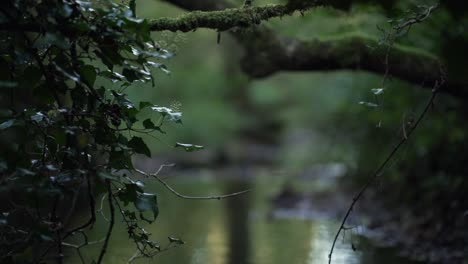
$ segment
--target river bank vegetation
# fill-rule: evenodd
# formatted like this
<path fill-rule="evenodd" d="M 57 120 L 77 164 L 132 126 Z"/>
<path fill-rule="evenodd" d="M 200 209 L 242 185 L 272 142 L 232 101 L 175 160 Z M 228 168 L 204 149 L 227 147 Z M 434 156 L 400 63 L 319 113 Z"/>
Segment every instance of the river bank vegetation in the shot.
<path fill-rule="evenodd" d="M 265 262 L 267 258 L 247 236 L 235 234 L 248 233 L 253 208 L 270 217 L 296 214 L 286 209 L 299 208 L 302 215 L 316 216 L 319 210 L 326 211 L 327 228 L 335 227 L 335 232 L 318 241 L 313 251 L 323 257 L 295 259 L 300 263 L 336 262 L 345 261 L 343 256 L 365 251 L 354 239 L 346 240 L 345 232 L 358 234 L 362 228 L 382 231 L 381 241 L 390 241 L 412 259 L 438 263 L 465 263 L 468 256 L 467 247 L 468 198 L 466 138 L 468 129 L 464 121 L 468 94 L 467 63 L 468 29 L 467 10 L 461 1 L 442 2 L 430 1 L 319 1 L 315 0 L 257 1 L 184 0 L 144 1 L 10 0 L 0 5 L 0 195 L 5 202 L 0 206 L 0 254 L 2 263 L 124 263 L 159 257 L 161 252 L 176 251 L 191 242 L 177 235 L 163 240 L 158 235 L 158 219 L 172 212 L 171 205 L 160 200 L 163 191 L 191 206 L 192 200 L 225 200 L 229 242 L 242 253 L 212 263 Z M 206 170 L 234 176 L 220 179 L 224 187 L 220 189 L 193 182 L 194 190 L 178 181 L 183 193 L 161 174 L 174 168 L 173 163 L 184 172 Z M 124 239 L 131 254 L 124 259 L 112 244 Z M 265 213 L 265 203 L 282 210 Z M 358 264 L 374 260 L 365 253 Z M 194 251 L 183 256 L 197 263 Z M 266 229 L 266 221 L 251 226 Z M 350 251 L 344 254 L 342 245 L 349 245 Z M 165 228 L 179 229 L 163 221 Z M 269 173 L 273 184 L 268 192 Z M 214 190 L 222 194 L 202 193 Z"/>

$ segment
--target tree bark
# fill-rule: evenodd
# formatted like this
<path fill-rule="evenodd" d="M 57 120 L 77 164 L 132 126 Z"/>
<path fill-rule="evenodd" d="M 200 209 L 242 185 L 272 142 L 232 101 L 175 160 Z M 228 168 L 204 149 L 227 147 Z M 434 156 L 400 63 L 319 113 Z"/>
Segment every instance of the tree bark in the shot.
<path fill-rule="evenodd" d="M 279 71 L 320 71 L 343 70 L 361 70 L 381 74 L 385 74 L 427 88 L 431 89 L 436 81 L 441 80 L 445 67 L 436 56 L 415 48 L 395 44 L 389 49 L 387 65 L 387 46 L 380 45 L 376 39 L 361 35 L 349 35 L 327 40 L 314 39 L 310 40 L 300 40 L 281 36 L 266 26 L 262 25 L 252 25 L 245 29 L 228 31 L 245 49 L 245 55 L 241 62 L 243 71 L 253 78 L 260 78 L 267 77 Z M 187 0 L 165 0 L 168 2 L 183 9 L 206 11 L 230 9 L 234 7 L 231 3 L 220 0 L 205 0 L 201 1 Z M 449 76 L 444 76 L 445 82 L 440 91 L 463 98 L 468 98 L 468 80 L 451 80 Z M 227 24 L 222 24 L 220 30 L 228 29 Z M 321 2 L 308 1 L 309 4 L 313 2 L 318 5 L 323 5 Z M 229 22 L 236 26 L 236 22 Z"/>

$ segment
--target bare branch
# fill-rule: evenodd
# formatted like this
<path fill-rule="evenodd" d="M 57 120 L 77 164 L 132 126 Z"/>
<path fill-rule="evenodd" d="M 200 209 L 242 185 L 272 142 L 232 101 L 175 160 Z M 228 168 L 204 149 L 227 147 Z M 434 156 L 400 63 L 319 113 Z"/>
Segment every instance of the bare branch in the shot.
<path fill-rule="evenodd" d="M 86 175 L 87 191 L 89 202 L 90 217 L 88 221 L 85 223 L 69 231 L 64 235 L 63 239 L 65 239 L 71 235 L 75 232 L 87 227 L 93 225 L 96 219 L 95 212 L 95 202 L 93 194 L 92 187 L 91 189 L 90 175 Z"/>
<path fill-rule="evenodd" d="M 105 238 L 104 243 L 101 249 L 97 263 L 97 264 L 101 263 L 105 254 L 112 232 L 115 220 L 115 210 L 113 200 L 113 196 L 110 181 L 106 179 L 108 194 L 108 199 L 110 211 L 110 221 L 107 233 Z"/>
<path fill-rule="evenodd" d="M 174 166 L 172 165 L 162 165 L 158 170 L 156 173 L 147 173 L 141 170 L 135 168 L 135 171 L 144 176 L 149 177 L 155 178 L 157 180 L 166 188 L 175 195 L 179 197 L 184 199 L 201 200 L 219 200 L 236 196 L 244 194 L 249 192 L 252 190 L 246 190 L 238 192 L 228 194 L 224 195 L 208 196 L 189 196 L 179 193 L 163 180 L 158 176 L 159 172 L 165 167 L 170 166 Z"/>
<path fill-rule="evenodd" d="M 342 231 L 348 229 L 345 225 L 347 220 L 351 213 L 355 205 L 358 201 L 363 195 L 370 186 L 375 182 L 378 177 L 382 175 L 383 171 L 387 166 L 387 165 L 398 152 L 401 147 L 408 141 L 410 137 L 428 112 L 432 105 L 438 93 L 439 89 L 443 84 L 444 79 L 441 81 L 436 81 L 436 82 L 432 91 L 432 94 L 425 107 L 414 124 L 407 133 L 405 138 L 404 135 L 399 142 L 390 152 L 387 156 L 385 160 L 381 163 L 377 170 L 372 174 L 367 182 L 353 198 L 351 203 L 347 210 L 345 215 L 337 232 L 334 239 L 328 256 L 329 260 L 329 264 L 331 264 L 333 252 L 335 247 L 335 245 L 341 232 Z"/>
<path fill-rule="evenodd" d="M 82 244 L 78 245 L 73 244 L 65 242 L 62 242 L 62 245 L 65 246 L 74 248 L 77 252 L 78 255 L 82 263 L 84 264 L 86 263 L 82 254 L 81 253 L 81 248 L 85 246 L 90 245 L 101 243 L 105 241 L 105 238 L 99 240 L 93 241 L 88 242 L 86 234 L 83 232 L 81 233 L 85 236 L 85 240 Z"/>
<path fill-rule="evenodd" d="M 431 15 L 434 10 L 438 8 L 439 4 L 438 2 L 437 4 L 430 6 L 424 12 L 413 17 L 395 26 L 394 29 L 395 31 L 400 32 L 405 29 L 409 29 L 412 25 L 420 23 L 427 19 Z"/>
<path fill-rule="evenodd" d="M 96 212 L 100 213 L 105 221 L 108 222 L 109 222 L 109 220 L 105 215 L 103 211 L 103 208 L 104 202 L 106 198 L 106 197 L 104 194 L 101 199 L 100 207 Z"/>

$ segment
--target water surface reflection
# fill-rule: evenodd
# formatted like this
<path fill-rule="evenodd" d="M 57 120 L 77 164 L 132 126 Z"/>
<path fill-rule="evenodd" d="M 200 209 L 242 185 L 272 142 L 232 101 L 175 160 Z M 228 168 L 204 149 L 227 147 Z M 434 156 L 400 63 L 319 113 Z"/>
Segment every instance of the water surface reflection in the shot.
<path fill-rule="evenodd" d="M 222 176 L 214 171 L 207 171 L 196 175 L 171 175 L 167 180 L 175 188 L 184 194 L 205 195 L 226 193 L 249 189 L 254 191 L 242 196 L 224 200 L 195 201 L 179 199 L 156 183 L 146 182 L 146 186 L 158 194 L 160 206 L 160 216 L 154 224 L 145 226 L 147 230 L 153 234 L 153 239 L 165 244 L 168 236 L 181 238 L 187 243 L 183 246 L 161 253 L 152 260 L 138 259 L 132 263 L 203 264 L 288 264 L 302 263 L 306 264 L 327 263 L 330 245 L 337 227 L 337 222 L 326 220 L 274 219 L 270 217 L 271 199 L 278 192 L 285 181 L 282 177 L 272 176 L 268 172 L 259 173 L 254 177 L 238 179 Z M 361 237 L 354 237 L 347 235 L 343 243 L 339 242 L 334 254 L 334 263 L 360 264 L 375 263 L 413 263 L 396 255 L 393 250 L 377 248 Z M 105 263 L 125 263 L 135 252 L 135 247 L 129 240 L 123 224 L 119 219 L 114 228 L 114 236 L 110 243 Z M 100 219 L 92 231 L 90 237 L 99 240 L 106 230 L 106 222 Z M 90 260 L 98 253 L 99 247 L 90 247 L 83 250 L 86 260 Z M 79 263 L 79 259 L 74 257 L 66 263 Z M 355 252 L 352 248 L 351 243 L 359 248 Z"/>

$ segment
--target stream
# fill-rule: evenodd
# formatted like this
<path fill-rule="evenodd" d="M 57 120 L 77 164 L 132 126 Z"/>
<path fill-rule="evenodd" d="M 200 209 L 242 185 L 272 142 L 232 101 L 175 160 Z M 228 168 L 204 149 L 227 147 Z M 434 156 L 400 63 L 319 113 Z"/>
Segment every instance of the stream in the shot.
<path fill-rule="evenodd" d="M 159 241 L 162 249 L 168 244 L 168 236 L 182 239 L 185 244 L 158 254 L 151 260 L 140 258 L 131 263 L 188 264 L 285 264 L 318 264 L 328 263 L 328 256 L 331 244 L 342 216 L 341 211 L 329 210 L 337 205 L 337 199 L 325 199 L 315 206 L 313 197 L 298 198 L 293 195 L 284 195 L 278 198 L 278 193 L 284 192 L 284 185 L 290 183 L 284 172 L 264 169 L 247 172 L 202 169 L 190 172 L 175 171 L 161 174 L 170 185 L 181 193 L 194 196 L 224 194 L 249 189 L 253 190 L 245 195 L 223 200 L 208 200 L 200 201 L 179 199 L 155 181 L 145 180 L 147 191 L 157 192 L 160 212 L 158 219 L 152 224 L 145 225 L 145 229 L 152 234 L 153 240 Z M 359 227 L 354 230 L 348 230 L 345 235 L 340 237 L 333 255 L 333 263 L 338 264 L 394 263 L 405 264 L 416 263 L 397 255 L 396 249 L 377 247 L 373 242 L 362 235 L 363 231 Z M 113 234 L 104 263 L 126 263 L 136 250 L 134 245 L 129 239 L 121 218 L 117 217 Z M 300 192 L 313 192 L 331 188 L 333 182 L 304 177 L 297 177 L 290 184 Z M 107 229 L 107 224 L 99 214 L 98 221 L 90 232 L 89 239 L 101 240 Z M 91 263 L 92 257 L 97 257 L 101 243 L 84 247 L 81 252 L 86 262 Z M 70 256 L 66 263 L 82 263 L 74 251 L 70 250 Z M 334 201 L 327 204 L 327 200 Z"/>

